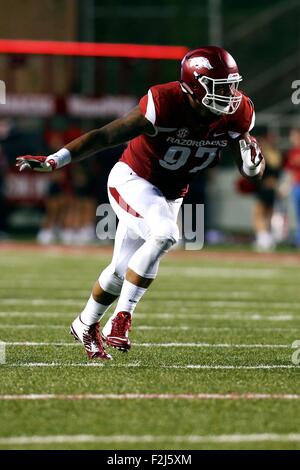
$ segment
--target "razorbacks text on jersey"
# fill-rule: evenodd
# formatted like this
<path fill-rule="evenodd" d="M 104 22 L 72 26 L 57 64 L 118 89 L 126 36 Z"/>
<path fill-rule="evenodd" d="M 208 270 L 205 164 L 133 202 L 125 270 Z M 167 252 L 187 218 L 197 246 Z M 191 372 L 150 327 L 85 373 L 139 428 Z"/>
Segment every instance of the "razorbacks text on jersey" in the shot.
<path fill-rule="evenodd" d="M 175 81 L 151 87 L 146 95 L 141 98 L 139 105 L 141 110 L 145 116 L 153 125 L 155 129 L 155 135 L 141 135 L 130 141 L 120 160 L 128 165 L 140 176 L 159 188 L 167 199 L 174 199 L 184 196 L 188 190 L 188 184 L 197 172 L 216 165 L 220 157 L 220 151 L 227 146 L 230 139 L 236 138 L 241 134 L 249 131 L 253 128 L 255 116 L 253 104 L 247 96 L 242 93 L 242 100 L 240 106 L 234 114 L 220 116 L 217 120 L 210 124 L 202 123 L 197 119 L 179 82 Z"/>

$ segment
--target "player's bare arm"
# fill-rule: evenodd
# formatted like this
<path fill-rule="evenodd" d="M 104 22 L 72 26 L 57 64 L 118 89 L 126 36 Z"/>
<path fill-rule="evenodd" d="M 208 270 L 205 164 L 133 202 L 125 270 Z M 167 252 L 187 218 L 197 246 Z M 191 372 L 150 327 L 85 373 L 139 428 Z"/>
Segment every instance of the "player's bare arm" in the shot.
<path fill-rule="evenodd" d="M 68 144 L 62 149 L 52 155 L 46 156 L 32 156 L 28 155 L 17 158 L 17 165 L 21 171 L 28 168 L 37 171 L 52 171 L 60 168 L 71 162 L 79 161 L 92 156 L 103 149 L 112 147 L 128 141 L 142 134 L 154 134 L 154 127 L 145 117 L 141 112 L 138 105 L 125 116 L 115 120 L 108 124 L 98 129 L 93 130 L 76 139 Z"/>
<path fill-rule="evenodd" d="M 121 144 L 134 138 L 141 134 L 153 133 L 154 131 L 153 125 L 149 122 L 141 112 L 139 107 L 137 106 L 125 116 L 115 120 L 101 128 L 93 130 L 69 143 L 66 147 L 70 152 L 72 156 L 72 161 L 77 161 L 91 156 L 100 150 Z"/>
<path fill-rule="evenodd" d="M 247 132 L 247 133 L 241 135 L 240 138 L 232 140 L 229 145 L 237 166 L 242 176 L 251 181 L 258 180 L 262 178 L 265 168 L 265 161 L 260 148 L 255 138 L 253 137 Z"/>

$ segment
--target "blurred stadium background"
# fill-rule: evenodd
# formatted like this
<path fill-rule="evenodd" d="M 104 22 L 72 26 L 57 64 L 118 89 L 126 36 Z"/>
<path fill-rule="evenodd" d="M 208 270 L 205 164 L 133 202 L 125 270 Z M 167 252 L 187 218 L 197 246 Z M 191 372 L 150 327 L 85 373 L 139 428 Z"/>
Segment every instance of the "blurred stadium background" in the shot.
<path fill-rule="evenodd" d="M 271 184 L 280 187 L 281 197 L 276 199 L 273 227 L 279 242 L 292 245 L 294 241 L 295 222 L 290 180 L 286 179 L 285 162 L 292 148 L 299 153 L 299 109 L 291 100 L 293 81 L 300 77 L 300 3 L 296 0 L 254 0 L 249 4 L 228 0 L 209 0 L 187 3 L 181 0 L 157 0 L 149 2 L 112 0 L 44 0 L 40 3 L 33 0 L 7 2 L 0 0 L 0 79 L 6 83 L 6 104 L 0 104 L 0 236 L 2 240 L 21 238 L 36 239 L 42 243 L 62 242 L 68 244 L 94 242 L 97 204 L 106 202 L 106 180 L 109 170 L 122 153 L 122 147 L 103 152 L 101 156 L 49 176 L 27 173 L 17 174 L 14 168 L 15 157 L 27 153 L 37 154 L 50 153 L 91 128 L 98 127 L 121 115 L 134 106 L 152 84 L 175 80 L 179 78 L 180 60 L 186 50 L 206 44 L 221 45 L 230 51 L 237 61 L 244 79 L 242 88 L 253 98 L 257 112 L 255 134 L 261 138 L 266 150 L 275 158 L 282 177 Z M 254 240 L 253 210 L 256 210 L 256 219 L 264 216 L 255 205 L 256 189 L 243 187 L 230 157 L 225 153 L 220 167 L 195 180 L 187 203 L 206 203 L 206 243 L 242 242 L 250 243 Z M 81 50 L 76 44 L 71 52 L 65 44 L 52 42 L 98 43 L 85 57 L 79 55 Z M 172 49 L 138 47 L 134 49 L 127 44 L 165 46 L 178 46 Z M 108 43 L 116 46 L 107 51 Z"/>

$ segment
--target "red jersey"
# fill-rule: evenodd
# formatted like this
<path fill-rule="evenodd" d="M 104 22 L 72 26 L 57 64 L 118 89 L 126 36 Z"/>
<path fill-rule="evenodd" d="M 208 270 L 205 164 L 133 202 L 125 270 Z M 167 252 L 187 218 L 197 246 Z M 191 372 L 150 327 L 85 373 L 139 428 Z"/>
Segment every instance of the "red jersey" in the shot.
<path fill-rule="evenodd" d="M 120 160 L 127 164 L 140 176 L 159 188 L 167 199 L 174 199 L 184 196 L 188 190 L 188 184 L 198 172 L 215 165 L 219 160 L 221 150 L 228 145 L 229 140 L 237 137 L 241 134 L 251 130 L 254 124 L 254 109 L 251 100 L 243 94 L 241 104 L 235 113 L 230 115 L 222 115 L 210 124 L 199 121 L 187 98 L 186 94 L 182 91 L 180 83 L 176 81 L 154 86 L 149 89 L 148 94 L 141 98 L 139 105 L 142 112 L 155 128 L 155 135 L 141 135 L 130 141 Z"/>

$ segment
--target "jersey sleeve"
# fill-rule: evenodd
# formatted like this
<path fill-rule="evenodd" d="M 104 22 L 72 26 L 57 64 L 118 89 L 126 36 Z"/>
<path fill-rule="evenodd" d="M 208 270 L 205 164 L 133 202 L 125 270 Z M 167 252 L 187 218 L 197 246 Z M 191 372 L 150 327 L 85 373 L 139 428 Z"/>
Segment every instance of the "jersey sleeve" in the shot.
<path fill-rule="evenodd" d="M 147 95 L 145 95 L 140 99 L 139 106 L 141 111 L 144 115 L 152 124 L 157 134 L 158 130 L 158 127 L 165 125 L 165 122 L 168 118 L 166 110 L 170 109 L 169 108 L 166 98 L 166 93 L 163 92 L 159 86 L 152 86 L 148 91 Z"/>
<path fill-rule="evenodd" d="M 254 106 L 251 100 L 247 96 L 243 95 L 242 101 L 240 106 L 234 116 L 228 127 L 228 133 L 232 139 L 237 139 L 240 135 L 252 130 L 255 124 L 255 113 Z"/>

